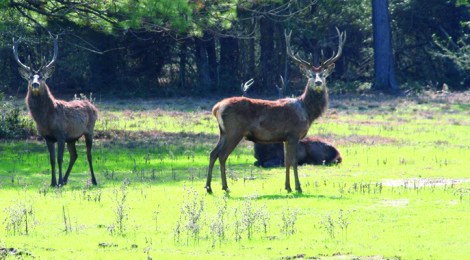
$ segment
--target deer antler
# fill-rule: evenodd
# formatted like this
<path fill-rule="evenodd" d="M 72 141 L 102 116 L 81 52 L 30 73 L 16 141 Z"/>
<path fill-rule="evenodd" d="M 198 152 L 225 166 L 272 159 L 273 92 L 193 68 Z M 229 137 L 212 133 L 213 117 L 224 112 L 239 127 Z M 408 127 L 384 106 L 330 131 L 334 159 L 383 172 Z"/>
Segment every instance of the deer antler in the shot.
<path fill-rule="evenodd" d="M 27 66 L 21 62 L 18 56 L 18 44 L 21 39 L 21 38 L 16 41 L 15 41 L 13 37 L 13 45 L 14 57 L 19 66 L 24 69 L 28 71 L 33 71 L 32 64 L 29 56 L 28 55 L 28 59 L 30 66 Z M 51 33 L 51 37 L 53 38 L 54 44 L 54 54 L 51 62 L 45 66 L 43 66 L 45 58 L 42 60 L 42 64 L 37 72 L 41 71 L 42 70 L 46 70 L 50 68 L 56 60 L 57 59 L 58 49 L 57 37 L 53 37 Z"/>
<path fill-rule="evenodd" d="M 29 67 L 24 64 L 19 60 L 18 53 L 18 44 L 21 39 L 20 37 L 18 40 L 19 41 L 15 41 L 13 37 L 13 41 L 14 45 L 13 44 L 14 57 L 19 66 L 24 69 L 28 71 L 32 71 L 31 67 Z"/>
<path fill-rule="evenodd" d="M 313 66 L 313 60 L 312 62 L 308 62 L 298 57 L 295 57 L 291 49 L 290 43 L 290 39 L 292 31 L 288 33 L 285 30 L 285 32 L 287 51 L 288 56 L 301 66 L 309 68 L 316 70 L 324 69 L 331 65 L 333 63 L 341 56 L 343 47 L 345 43 L 346 39 L 346 32 L 342 33 L 341 34 L 339 30 L 336 26 L 336 29 L 338 33 L 339 39 L 339 43 L 338 52 L 335 56 L 335 52 L 333 50 L 333 54 L 331 58 L 325 61 L 325 58 L 322 50 L 322 59 L 320 67 L 317 67 Z"/>
<path fill-rule="evenodd" d="M 244 96 L 246 96 L 246 92 L 249 88 L 254 82 L 254 81 L 255 80 L 251 79 L 246 82 L 241 84 L 241 89 Z"/>
<path fill-rule="evenodd" d="M 296 57 L 295 56 L 292 51 L 291 48 L 290 43 L 290 39 L 292 32 L 291 30 L 288 34 L 287 31 L 288 30 L 285 30 L 286 44 L 287 48 L 287 52 L 288 56 L 292 59 L 297 63 L 302 66 L 307 67 L 313 67 L 313 63 L 314 62 L 310 63 L 300 58 Z"/>
<path fill-rule="evenodd" d="M 280 75 L 281 85 L 282 86 L 278 86 L 276 83 L 275 85 L 278 90 L 279 94 L 279 99 L 283 98 L 282 97 L 282 94 L 285 88 L 285 86 L 284 81 L 282 75 Z"/>
<path fill-rule="evenodd" d="M 54 44 L 54 52 L 53 57 L 51 62 L 44 67 L 42 67 L 38 70 L 46 70 L 50 68 L 56 60 L 57 59 L 58 51 L 58 45 L 57 40 L 58 36 L 56 37 L 55 37 L 51 34 L 50 34 L 53 40 Z"/>
<path fill-rule="evenodd" d="M 342 54 L 342 50 L 346 40 L 346 32 L 340 33 L 339 29 L 336 27 L 339 39 L 338 50 L 338 52 L 335 56 L 335 52 L 333 50 L 333 54 L 331 58 L 326 61 L 324 61 L 324 56 L 322 51 L 322 59 L 321 66 L 322 68 L 326 68 L 336 61 L 341 55 Z M 344 33 L 344 37 L 343 39 L 343 35 Z"/>

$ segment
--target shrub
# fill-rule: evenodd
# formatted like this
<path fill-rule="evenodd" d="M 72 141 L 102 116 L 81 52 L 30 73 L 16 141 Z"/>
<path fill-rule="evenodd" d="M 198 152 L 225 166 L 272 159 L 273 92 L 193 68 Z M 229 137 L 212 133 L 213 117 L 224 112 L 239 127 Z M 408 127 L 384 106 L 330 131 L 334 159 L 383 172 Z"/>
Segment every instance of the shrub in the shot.
<path fill-rule="evenodd" d="M 32 119 L 28 117 L 22 117 L 21 112 L 20 105 L 14 103 L 11 96 L 9 101 L 4 100 L 3 93 L 0 93 L 0 101 L 2 105 L 0 107 L 0 139 L 26 139 L 33 135 L 37 133 Z"/>

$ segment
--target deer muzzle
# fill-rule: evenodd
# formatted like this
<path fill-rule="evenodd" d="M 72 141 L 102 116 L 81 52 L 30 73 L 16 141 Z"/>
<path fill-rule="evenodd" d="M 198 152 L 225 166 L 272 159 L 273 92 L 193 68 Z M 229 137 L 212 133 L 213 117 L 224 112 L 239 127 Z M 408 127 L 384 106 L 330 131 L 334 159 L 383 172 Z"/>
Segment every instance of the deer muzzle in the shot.
<path fill-rule="evenodd" d="M 40 80 L 39 82 L 39 77 L 38 75 L 34 75 L 32 78 L 31 87 L 34 90 L 38 90 L 41 84 Z"/>

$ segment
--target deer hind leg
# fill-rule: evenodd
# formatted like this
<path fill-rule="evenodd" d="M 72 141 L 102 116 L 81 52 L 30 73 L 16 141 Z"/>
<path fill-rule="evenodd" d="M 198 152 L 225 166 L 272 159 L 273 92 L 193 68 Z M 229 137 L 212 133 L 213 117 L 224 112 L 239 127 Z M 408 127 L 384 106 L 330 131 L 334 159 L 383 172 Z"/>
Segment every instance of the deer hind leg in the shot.
<path fill-rule="evenodd" d="M 243 137 L 244 136 L 236 135 L 238 136 L 229 137 L 227 142 L 221 148 L 219 155 L 219 159 L 221 175 L 222 185 L 222 189 L 226 191 L 226 192 L 230 192 L 227 184 L 226 175 L 226 161 L 228 157 L 242 139 Z"/>
<path fill-rule="evenodd" d="M 208 172 L 207 177 L 205 189 L 206 189 L 207 193 L 212 193 L 211 185 L 212 173 L 215 162 L 219 156 L 221 149 L 222 148 L 224 144 L 226 139 L 224 135 L 223 137 L 221 132 L 217 145 L 211 152 L 210 155 L 210 160 L 208 168 Z"/>
<path fill-rule="evenodd" d="M 70 160 L 68 168 L 66 172 L 63 181 L 65 186 L 67 184 L 68 178 L 74 164 L 78 156 L 77 153 L 76 149 L 75 142 L 67 142 L 67 148 L 69 152 L 70 156 Z"/>
<path fill-rule="evenodd" d="M 50 157 L 51 171 L 51 185 L 49 186 L 53 187 L 57 186 L 57 183 L 55 173 L 55 147 L 54 143 L 46 140 L 46 142 Z"/>
<path fill-rule="evenodd" d="M 93 134 L 89 133 L 90 134 L 85 134 L 85 139 L 87 151 L 87 158 L 89 165 L 91 174 L 92 182 L 93 185 L 97 185 L 97 183 L 93 169 L 92 161 L 92 157 L 91 152 L 93 140 Z"/>

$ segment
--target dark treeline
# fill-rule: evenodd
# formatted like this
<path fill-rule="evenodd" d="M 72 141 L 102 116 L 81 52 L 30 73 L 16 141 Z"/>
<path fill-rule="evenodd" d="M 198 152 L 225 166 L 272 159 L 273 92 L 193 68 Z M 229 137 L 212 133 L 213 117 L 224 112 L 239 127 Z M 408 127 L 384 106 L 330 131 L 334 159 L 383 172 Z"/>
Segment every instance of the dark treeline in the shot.
<path fill-rule="evenodd" d="M 81 93 L 99 95 L 105 97 L 163 97 L 176 96 L 241 95 L 240 84 L 252 78 L 256 81 L 249 91 L 249 95 L 278 95 L 274 84 L 280 84 L 280 75 L 286 78 L 286 95 L 299 94 L 306 82 L 296 65 L 286 58 L 284 29 L 293 30 L 292 45 L 296 54 L 317 64 L 321 58 L 321 49 L 327 57 L 337 48 L 338 40 L 335 27 L 347 32 L 347 41 L 340 59 L 329 81 L 330 91 L 355 91 L 369 88 L 373 79 L 374 60 L 371 5 L 370 0 L 319 0 L 301 19 L 282 21 L 259 16 L 255 19 L 242 19 L 250 16 L 240 9 L 236 14 L 241 20 L 232 26 L 245 37 L 232 37 L 228 34 L 208 30 L 199 35 L 176 38 L 164 31 L 141 30 L 137 31 L 128 30 L 117 33 L 104 32 L 93 26 L 79 26 L 69 21 L 55 21 L 47 24 L 48 30 L 59 34 L 59 54 L 54 75 L 47 81 L 53 93 L 67 95 Z M 455 1 L 425 0 L 391 1 L 389 7 L 397 80 L 402 90 L 430 88 L 438 90 L 445 84 L 452 90 L 467 90 L 470 86 L 470 62 L 459 62 L 459 52 L 467 49 L 469 29 L 470 8 L 467 4 L 457 5 Z M 25 62 L 29 55 L 35 66 L 40 66 L 41 57 L 51 58 L 53 46 L 47 31 L 39 27 L 27 27 L 12 20 L 2 19 L 0 46 L 0 92 L 13 94 L 26 92 L 26 84 L 17 71 L 17 66 L 12 56 L 12 37 L 22 37 L 19 47 L 20 57 Z"/>

